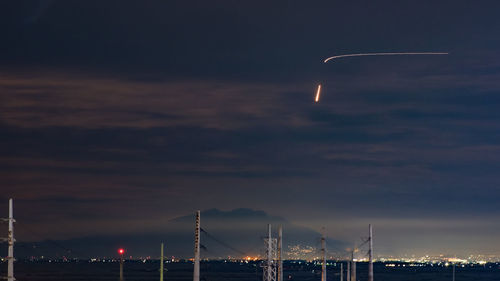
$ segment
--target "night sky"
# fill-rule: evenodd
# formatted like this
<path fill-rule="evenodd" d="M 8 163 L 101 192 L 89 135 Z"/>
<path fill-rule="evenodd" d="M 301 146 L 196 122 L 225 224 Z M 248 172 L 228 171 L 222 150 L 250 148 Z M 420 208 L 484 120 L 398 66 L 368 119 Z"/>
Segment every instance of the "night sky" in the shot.
<path fill-rule="evenodd" d="M 211 208 L 226 210 L 245 207 L 260 210 L 316 230 L 326 225 L 329 237 L 353 243 L 366 233 L 368 223 L 374 224 L 376 254 L 500 254 L 500 109 L 500 3 L 496 1 L 266 1 L 219 0 L 61 1 L 8 1 L 0 6 L 0 210 L 6 215 L 8 198 L 14 197 L 17 221 L 38 232 L 36 237 L 19 229 L 19 240 L 66 239 L 93 235 L 138 234 L 160 230 L 169 219 Z M 420 52 L 424 51 L 450 52 L 449 56 L 414 56 L 347 58 L 323 65 L 322 60 L 333 55 L 364 52 Z M 317 83 L 323 84 L 322 100 L 317 105 L 313 101 Z"/>

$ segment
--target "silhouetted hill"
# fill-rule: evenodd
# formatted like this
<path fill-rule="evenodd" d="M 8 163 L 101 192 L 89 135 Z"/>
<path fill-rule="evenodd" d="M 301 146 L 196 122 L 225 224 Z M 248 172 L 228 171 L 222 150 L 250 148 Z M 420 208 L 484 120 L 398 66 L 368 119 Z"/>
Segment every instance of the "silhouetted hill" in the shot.
<path fill-rule="evenodd" d="M 264 247 L 263 237 L 267 235 L 267 224 L 271 224 L 273 228 L 273 235 L 276 235 L 278 226 L 283 225 L 283 244 L 285 251 L 291 246 L 297 245 L 315 247 L 319 247 L 320 233 L 305 227 L 295 225 L 283 218 L 269 215 L 265 212 L 242 208 L 229 211 L 223 211 L 216 209 L 211 209 L 201 212 L 201 227 L 205 231 L 201 236 L 201 243 L 205 248 L 202 252 L 202 257 L 207 258 L 241 257 L 245 255 L 262 255 Z M 16 243 L 16 256 L 21 257 L 35 256 L 102 257 L 116 257 L 116 248 L 123 247 L 127 249 L 127 256 L 139 257 L 139 256 L 155 258 L 159 257 L 159 246 L 161 242 L 165 243 L 165 255 L 183 258 L 189 258 L 193 256 L 194 221 L 196 217 L 192 214 L 170 220 L 166 230 L 161 233 L 152 233 L 116 236 L 101 236 L 85 237 L 61 241 L 45 241 L 33 243 Z M 329 249 L 343 249 L 346 245 L 339 241 L 328 239 Z"/>

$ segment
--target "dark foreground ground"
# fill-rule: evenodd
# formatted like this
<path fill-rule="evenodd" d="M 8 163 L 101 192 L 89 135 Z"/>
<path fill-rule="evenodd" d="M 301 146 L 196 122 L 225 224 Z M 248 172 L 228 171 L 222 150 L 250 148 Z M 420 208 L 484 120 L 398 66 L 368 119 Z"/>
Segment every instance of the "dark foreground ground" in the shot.
<path fill-rule="evenodd" d="M 118 280 L 119 263 L 115 262 L 50 262 L 26 262 L 18 261 L 15 265 L 16 279 L 20 281 L 99 281 Z M 375 281 L 409 281 L 413 280 L 430 281 L 452 280 L 452 267 L 436 266 L 425 265 L 416 267 L 409 264 L 398 264 L 394 267 L 389 267 L 381 263 L 375 263 Z M 203 262 L 201 266 L 201 279 L 208 281 L 253 281 L 262 280 L 261 269 L 259 263 L 232 263 L 220 261 Z M 472 281 L 477 280 L 487 281 L 500 280 L 500 268 L 498 264 L 488 264 L 484 266 L 469 266 L 456 268 L 456 281 Z M 159 262 L 151 261 L 146 262 L 129 261 L 125 262 L 125 281 L 140 281 L 159 280 Z M 320 267 L 315 265 L 303 263 L 285 263 L 284 280 L 307 281 L 315 280 L 320 281 Z M 165 280 L 177 281 L 186 280 L 192 280 L 192 264 L 188 262 L 179 262 L 166 264 Z M 328 280 L 340 280 L 339 264 L 333 264 L 328 267 Z M 367 264 L 358 262 L 357 279 L 363 281 L 367 280 L 366 274 Z M 6 263 L 1 263 L 0 275 L 5 275 Z"/>

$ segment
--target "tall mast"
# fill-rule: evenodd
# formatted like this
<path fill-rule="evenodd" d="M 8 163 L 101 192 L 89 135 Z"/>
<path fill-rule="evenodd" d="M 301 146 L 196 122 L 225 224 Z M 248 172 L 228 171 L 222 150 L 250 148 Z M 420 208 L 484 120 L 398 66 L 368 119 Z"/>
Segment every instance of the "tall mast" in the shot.
<path fill-rule="evenodd" d="M 352 262 L 351 269 L 351 281 L 357 281 L 356 276 L 356 261 L 354 259 L 354 254 L 355 250 L 353 249 L 351 257 L 351 264 Z"/>
<path fill-rule="evenodd" d="M 277 272 L 276 264 L 277 266 L 276 259 L 276 248 L 277 240 L 272 238 L 271 227 L 270 223 L 269 225 L 268 223 L 268 235 L 266 239 L 265 238 L 266 248 L 266 259 L 263 265 L 263 281 L 276 281 L 276 270 Z"/>
<path fill-rule="evenodd" d="M 343 262 L 341 262 L 340 265 L 340 281 L 343 281 Z"/>
<path fill-rule="evenodd" d="M 124 250 L 122 249 L 119 250 L 120 256 L 120 260 L 119 277 L 119 281 L 124 281 L 124 256 L 123 258 Z"/>
<path fill-rule="evenodd" d="M 369 224 L 369 250 L 368 254 L 369 256 L 368 275 L 368 281 L 372 281 L 374 280 L 373 269 L 373 239 L 372 226 L 373 225 Z"/>
<path fill-rule="evenodd" d="M 272 280 L 272 269 L 271 271 L 272 263 L 272 241 L 271 224 L 268 224 L 268 232 L 267 257 L 267 264 L 268 268 L 267 273 L 268 281 Z"/>
<path fill-rule="evenodd" d="M 7 240 L 8 244 L 8 265 L 7 280 L 9 281 L 13 281 L 15 280 L 14 275 L 14 244 L 15 240 L 14 235 L 14 228 L 13 224 L 15 221 L 13 217 L 13 200 L 9 198 L 9 207 L 8 228 L 8 236 Z"/>
<path fill-rule="evenodd" d="M 322 250 L 321 248 L 322 258 L 322 270 L 321 281 L 326 281 L 326 247 L 325 230 L 323 227 L 323 231 L 321 240 L 321 244 Z"/>
<path fill-rule="evenodd" d="M 457 264 L 453 263 L 453 268 L 452 281 L 455 281 L 455 265 Z"/>
<path fill-rule="evenodd" d="M 282 246 L 282 227 L 280 224 L 278 232 L 277 249 L 278 262 L 277 267 L 278 265 L 277 276 L 277 281 L 283 281 L 283 265 Z"/>
<path fill-rule="evenodd" d="M 350 267 L 351 263 L 348 259 L 346 263 L 347 264 L 346 275 L 347 275 L 346 278 L 347 281 L 351 281 L 351 274 Z"/>
<path fill-rule="evenodd" d="M 160 281 L 163 281 L 164 275 L 163 277 L 164 273 L 164 245 L 165 244 L 161 243 L 161 248 L 160 265 Z"/>
<path fill-rule="evenodd" d="M 194 264 L 193 281 L 199 281 L 200 279 L 200 213 L 199 209 L 196 213 L 196 220 L 195 235 L 194 260 Z"/>

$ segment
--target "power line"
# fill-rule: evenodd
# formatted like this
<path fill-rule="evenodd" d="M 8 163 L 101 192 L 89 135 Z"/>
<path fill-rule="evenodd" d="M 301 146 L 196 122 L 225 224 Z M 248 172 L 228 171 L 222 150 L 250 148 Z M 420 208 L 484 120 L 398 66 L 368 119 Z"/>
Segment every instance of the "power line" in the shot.
<path fill-rule="evenodd" d="M 220 240 L 212 235 L 202 228 L 201 227 L 201 232 L 203 233 L 209 238 L 223 246 L 235 252 L 244 256 L 246 256 L 248 255 L 244 252 L 240 250 L 239 250 L 232 246 Z"/>

